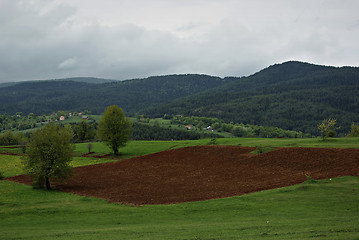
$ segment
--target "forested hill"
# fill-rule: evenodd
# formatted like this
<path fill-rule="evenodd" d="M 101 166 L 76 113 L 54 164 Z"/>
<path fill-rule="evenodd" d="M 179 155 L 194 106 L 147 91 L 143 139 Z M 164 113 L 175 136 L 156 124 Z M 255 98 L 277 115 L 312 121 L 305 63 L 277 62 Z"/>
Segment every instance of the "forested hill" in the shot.
<path fill-rule="evenodd" d="M 337 118 L 340 127 L 338 132 L 347 133 L 352 122 L 359 122 L 359 68 L 351 67 L 345 67 L 337 68 L 292 61 L 271 66 L 250 76 L 240 78 L 234 77 L 222 78 L 205 75 L 198 75 L 194 74 L 161 76 L 123 81 L 110 81 L 102 79 L 92 79 L 88 80 L 79 78 L 60 80 L 24 82 L 9 86 L 0 88 L 0 113 L 16 114 L 16 112 L 42 114 L 47 114 L 58 110 L 79 111 L 89 110 L 96 115 L 102 113 L 107 106 L 116 104 L 123 108 L 127 116 L 133 116 L 137 113 L 146 115 L 150 117 L 161 117 L 165 114 L 170 115 L 200 116 L 215 117 L 230 122 L 279 127 L 285 129 L 314 133 L 318 132 L 317 126 L 318 122 L 331 117 Z"/>
<path fill-rule="evenodd" d="M 186 75 L 174 75 L 151 77 L 144 79 L 139 79 L 123 81 L 107 81 L 101 84 L 104 79 L 84 78 L 79 78 L 56 80 L 24 82 L 9 86 L 0 88 L 0 113 L 15 114 L 16 112 L 42 114 L 61 110 L 78 111 L 89 110 L 96 114 L 102 113 L 107 106 L 115 104 L 121 106 L 128 115 L 134 115 L 137 111 L 166 102 L 170 102 L 175 99 L 195 94 L 202 91 L 217 87 L 231 81 L 230 79 L 223 79 L 205 75 L 188 74 Z"/>
<path fill-rule="evenodd" d="M 165 114 L 176 114 L 217 117 L 226 121 L 240 122 L 250 124 L 276 126 L 286 129 L 314 133 L 318 132 L 317 123 L 322 120 L 331 117 L 337 118 L 341 128 L 337 131 L 344 133 L 348 131 L 352 122 L 359 122 L 359 68 L 349 67 L 336 68 L 297 62 L 287 62 L 282 64 L 273 65 L 251 76 L 238 79 L 214 89 L 160 106 L 141 112 L 153 117 Z"/>

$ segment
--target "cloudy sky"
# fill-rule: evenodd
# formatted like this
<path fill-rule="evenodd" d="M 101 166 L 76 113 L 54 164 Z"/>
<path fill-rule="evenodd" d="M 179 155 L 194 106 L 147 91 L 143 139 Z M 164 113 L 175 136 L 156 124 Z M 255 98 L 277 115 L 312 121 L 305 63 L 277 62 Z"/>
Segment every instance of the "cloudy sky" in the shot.
<path fill-rule="evenodd" d="M 270 65 L 290 60 L 297 60 L 324 65 L 341 66 L 359 66 L 359 1 L 355 0 L 190 0 L 7 0 L 0 0 L 0 82 L 85 76 L 108 78 L 118 80 L 176 73 L 200 73 L 218 76 L 247 76 Z"/>

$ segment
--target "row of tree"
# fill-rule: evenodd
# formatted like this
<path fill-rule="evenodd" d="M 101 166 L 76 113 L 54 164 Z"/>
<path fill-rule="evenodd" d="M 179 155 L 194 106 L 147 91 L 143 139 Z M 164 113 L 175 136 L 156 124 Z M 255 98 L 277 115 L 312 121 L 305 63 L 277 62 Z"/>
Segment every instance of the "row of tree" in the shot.
<path fill-rule="evenodd" d="M 152 125 L 140 123 L 133 123 L 133 130 L 132 139 L 135 140 L 196 140 L 202 138 L 210 138 L 214 137 L 219 138 L 223 137 L 221 135 L 209 132 L 208 133 L 204 132 L 200 132 L 187 130 L 183 129 L 176 129 L 169 127 L 165 128 L 160 126 L 156 124 Z"/>
<path fill-rule="evenodd" d="M 171 124 L 177 124 L 180 126 L 191 125 L 192 130 L 179 129 L 161 126 L 157 121 L 152 126 L 149 122 L 150 119 L 137 121 L 132 123 L 132 132 L 131 139 L 136 140 L 193 140 L 203 138 L 220 138 L 224 136 L 215 133 L 228 132 L 237 137 L 263 137 L 272 138 L 277 137 L 292 138 L 311 137 L 311 134 L 304 134 L 300 132 L 286 130 L 276 127 L 270 127 L 251 125 L 250 124 L 226 123 L 219 119 L 206 117 L 195 117 L 173 116 L 165 115 L 164 119 L 171 119 Z M 90 120 L 84 120 L 78 123 L 72 123 L 68 124 L 71 128 L 73 133 L 72 142 L 83 142 L 98 141 L 98 123 Z M 8 130 L 0 134 L 0 145 L 18 145 L 26 143 L 30 133 L 15 132 Z M 336 132 L 338 128 L 336 119 L 325 119 L 316 126 L 320 130 L 322 138 L 336 136 Z M 352 123 L 350 132 L 346 135 L 354 137 L 358 135 L 358 124 Z M 215 132 L 204 130 L 208 127 L 211 127 L 210 130 L 216 130 Z"/>
<path fill-rule="evenodd" d="M 292 138 L 311 137 L 311 134 L 304 134 L 301 132 L 286 130 L 277 127 L 263 126 L 253 125 L 249 124 L 237 123 L 229 122 L 231 123 L 225 123 L 224 121 L 217 118 L 209 117 L 198 117 L 194 116 L 188 117 L 179 115 L 172 116 L 166 114 L 164 117 L 166 119 L 171 119 L 171 123 L 186 125 L 191 125 L 201 130 L 210 128 L 219 132 L 227 132 L 231 133 L 235 136 L 240 137 L 265 137 L 270 138 L 279 137 Z"/>
<path fill-rule="evenodd" d="M 32 113 L 28 114 L 29 115 L 24 115 L 20 112 L 17 112 L 15 115 L 3 114 L 0 115 L 0 132 L 8 130 L 25 130 L 38 127 L 39 126 L 43 123 L 49 120 L 49 116 L 45 116 L 45 115 L 38 116 Z"/>
<path fill-rule="evenodd" d="M 0 133 L 9 130 L 15 130 L 21 131 L 25 130 L 32 129 L 43 126 L 49 122 L 58 121 L 62 115 L 64 118 L 75 117 L 80 118 L 79 113 L 75 112 L 65 111 L 58 111 L 48 115 L 37 115 L 33 113 L 28 113 L 30 114 L 25 115 L 21 112 L 17 112 L 13 115 L 5 114 L 0 114 Z M 80 114 L 87 115 L 91 112 L 87 110 Z"/>

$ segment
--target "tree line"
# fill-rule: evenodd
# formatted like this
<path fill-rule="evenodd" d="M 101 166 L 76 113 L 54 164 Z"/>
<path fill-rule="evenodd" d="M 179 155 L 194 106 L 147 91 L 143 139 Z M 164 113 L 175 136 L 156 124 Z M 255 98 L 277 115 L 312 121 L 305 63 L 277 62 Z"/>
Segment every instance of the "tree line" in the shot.
<path fill-rule="evenodd" d="M 217 118 L 203 117 L 198 117 L 194 116 L 190 117 L 165 115 L 164 118 L 170 120 L 172 124 L 177 124 L 184 128 L 173 128 L 170 126 L 162 126 L 158 124 L 150 124 L 143 122 L 131 122 L 132 132 L 130 138 L 133 140 L 194 140 L 202 138 L 219 138 L 223 137 L 220 133 L 226 132 L 231 134 L 236 137 L 253 137 L 276 138 L 293 138 L 312 137 L 312 134 L 305 134 L 301 132 L 285 130 L 277 127 L 252 125 L 240 123 L 227 123 Z M 99 140 L 97 135 L 98 127 L 98 123 L 93 120 L 83 120 L 79 122 L 64 124 L 57 122 L 57 124 L 71 128 L 72 134 L 71 142 L 77 143 L 80 142 L 90 142 Z M 0 145 L 4 146 L 9 145 L 22 145 L 26 143 L 31 132 L 24 133 L 20 131 L 5 130 L 0 135 Z M 359 136 L 359 124 L 352 122 L 347 136 L 355 137 Z M 313 127 L 321 131 L 322 137 L 327 135 L 327 131 L 323 132 L 318 126 L 319 122 Z M 335 137 L 337 128 L 330 133 L 330 137 Z M 185 128 L 186 124 L 192 127 L 191 131 Z"/>
<path fill-rule="evenodd" d="M 164 117 L 166 119 L 170 119 L 172 123 L 175 123 L 185 125 L 191 125 L 201 130 L 210 128 L 211 130 L 215 130 L 218 132 L 227 132 L 232 134 L 237 137 L 260 137 L 271 138 L 280 137 L 291 138 L 312 137 L 312 134 L 304 134 L 301 132 L 286 130 L 277 127 L 267 126 L 261 126 L 248 124 L 238 123 L 232 123 L 234 122 L 227 123 L 220 119 L 211 117 L 200 117 L 194 116 L 188 117 L 179 115 L 171 116 L 166 114 Z"/>

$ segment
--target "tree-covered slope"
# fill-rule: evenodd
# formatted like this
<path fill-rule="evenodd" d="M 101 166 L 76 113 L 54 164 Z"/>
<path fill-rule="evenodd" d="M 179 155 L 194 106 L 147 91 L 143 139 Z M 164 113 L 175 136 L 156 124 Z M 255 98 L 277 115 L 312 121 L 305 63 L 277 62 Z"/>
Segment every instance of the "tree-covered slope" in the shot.
<path fill-rule="evenodd" d="M 174 102 L 143 111 L 146 115 L 157 116 L 165 114 L 177 114 L 203 116 L 217 117 L 229 122 L 230 121 L 261 125 L 276 126 L 286 129 L 313 133 L 317 131 L 317 123 L 323 119 L 333 117 L 338 119 L 338 124 L 342 126 L 339 132 L 347 132 L 352 122 L 359 122 L 359 68 L 347 67 L 340 68 L 321 66 L 298 62 L 288 62 L 281 64 L 273 65 L 249 77 L 235 79 L 229 83 L 202 93 L 182 99 L 178 99 Z"/>
<path fill-rule="evenodd" d="M 78 81 L 80 79 L 55 80 L 49 81 L 22 82 L 11 86 L 0 88 L 0 113 L 4 113 L 13 114 L 17 112 L 41 114 L 61 110 L 77 111 L 90 110 L 94 113 L 102 113 L 107 106 L 116 104 L 123 108 L 128 114 L 133 114 L 140 110 L 159 104 L 171 101 L 175 99 L 190 95 L 219 86 L 230 81 L 215 77 L 204 75 L 199 75 L 190 74 L 186 75 L 174 75 L 151 77 L 144 79 L 137 79 L 133 80 L 108 82 L 100 84 L 92 79 L 96 84 Z"/>
<path fill-rule="evenodd" d="M 352 122 L 359 122 L 359 68 L 349 67 L 336 68 L 292 61 L 271 66 L 248 77 L 238 78 L 234 77 L 224 78 L 193 74 L 183 75 L 170 75 L 123 81 L 109 81 L 102 79 L 74 79 L 28 82 L 19 83 L 14 85 L 0 88 L 0 113 L 14 114 L 17 112 L 41 114 L 61 110 L 78 111 L 89 110 L 96 114 L 102 113 L 107 106 L 116 104 L 123 108 L 126 115 L 143 114 L 153 117 L 162 116 L 166 114 L 175 115 L 216 117 L 225 121 L 256 125 L 275 126 L 285 129 L 313 133 L 317 133 L 317 123 L 322 120 L 331 117 L 338 119 L 338 123 L 341 127 L 338 132 L 347 133 Z"/>

